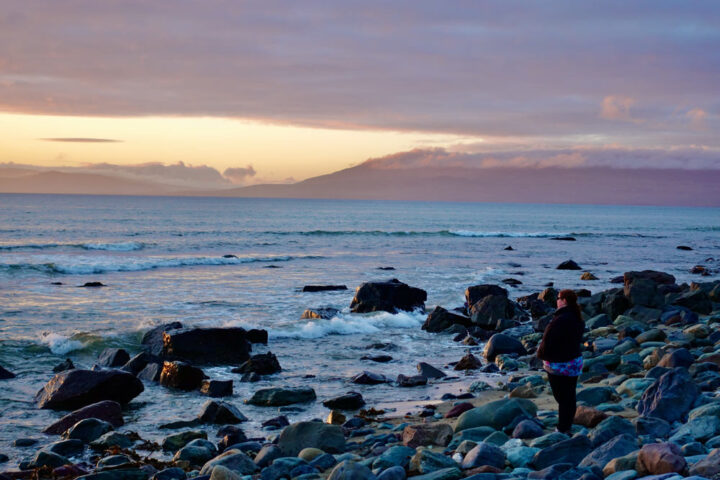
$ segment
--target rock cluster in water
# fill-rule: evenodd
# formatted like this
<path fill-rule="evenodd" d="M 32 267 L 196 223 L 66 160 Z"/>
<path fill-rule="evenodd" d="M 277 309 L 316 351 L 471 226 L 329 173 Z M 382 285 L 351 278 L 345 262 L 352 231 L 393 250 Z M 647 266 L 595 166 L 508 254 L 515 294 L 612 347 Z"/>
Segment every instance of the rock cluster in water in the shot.
<path fill-rule="evenodd" d="M 163 426 L 184 431 L 169 434 L 157 445 L 132 433 L 115 431 L 124 425 L 124 406 L 142 391 L 145 381 L 216 398 L 232 394 L 232 382 L 207 378 L 202 365 L 232 364 L 243 377 L 275 374 L 282 367 L 273 353 L 251 356 L 252 343 L 267 343 L 267 333 L 261 330 L 184 328 L 180 323 L 164 325 L 145 334 L 144 351 L 133 357 L 120 348 L 102 351 L 93 370 L 62 368 L 34 398 L 38 407 L 72 411 L 43 431 L 59 438 L 21 461 L 20 470 L 1 473 L 0 478 L 52 478 L 98 480 L 131 479 L 223 479 L 436 480 L 562 479 L 663 480 L 720 478 L 720 293 L 720 281 L 678 286 L 672 276 L 659 271 L 626 272 L 621 287 L 596 293 L 577 291 L 588 329 L 583 347 L 584 365 L 577 393 L 578 405 L 571 436 L 554 431 L 556 415 L 547 380 L 534 353 L 555 308 L 557 291 L 552 288 L 514 300 L 498 285 L 478 285 L 467 288 L 465 306 L 458 308 L 435 307 L 422 329 L 449 335 L 472 350 L 450 367 L 459 372 L 504 373 L 497 387 L 479 379 L 469 386 L 469 393 L 443 396 L 444 403 L 425 406 L 419 414 L 390 418 L 368 406 L 360 393 L 351 391 L 320 399 L 330 411 L 328 418 L 290 423 L 282 414 L 263 423 L 281 432 L 273 438 L 247 438 L 241 427 L 247 419 L 232 402 L 209 399 L 195 418 Z M 360 285 L 351 304 L 356 312 L 424 309 L 425 292 L 394 280 Z M 314 389 L 279 386 L 257 390 L 247 402 L 265 407 L 317 401 Z M 430 364 L 420 362 L 417 375 L 397 377 L 394 384 L 410 393 L 413 386 L 444 380 L 448 374 Z M 365 370 L 350 381 L 361 384 L 393 383 L 381 374 Z M 16 446 L 32 447 L 34 439 L 16 439 Z M 12 381 L 14 375 L 0 367 L 0 378 Z M 218 428 L 213 440 L 204 429 Z"/>

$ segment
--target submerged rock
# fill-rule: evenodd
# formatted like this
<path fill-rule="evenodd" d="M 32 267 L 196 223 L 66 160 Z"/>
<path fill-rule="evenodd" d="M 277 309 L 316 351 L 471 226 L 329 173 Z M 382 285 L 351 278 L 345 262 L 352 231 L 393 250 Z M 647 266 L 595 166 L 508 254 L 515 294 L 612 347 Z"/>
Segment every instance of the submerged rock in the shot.
<path fill-rule="evenodd" d="M 261 406 L 282 406 L 312 401 L 316 400 L 316 395 L 314 389 L 307 387 L 289 388 L 271 387 L 256 391 L 252 397 L 246 403 Z"/>
<path fill-rule="evenodd" d="M 239 367 L 231 369 L 233 373 L 247 373 L 254 372 L 260 375 L 270 375 L 281 371 L 281 367 L 277 358 L 272 352 L 266 352 L 268 353 L 254 355 Z"/>
<path fill-rule="evenodd" d="M 0 366 L 0 380 L 2 380 L 11 379 L 16 377 L 16 375 L 9 371 L 4 368 L 5 367 Z"/>
<path fill-rule="evenodd" d="M 556 268 L 556 269 L 561 270 L 579 270 L 583 269 L 574 261 L 572 260 L 568 260 L 559 264 Z"/>
<path fill-rule="evenodd" d="M 348 289 L 346 285 L 305 285 L 302 290 L 304 292 L 312 292 L 333 291 L 343 291 Z"/>
<path fill-rule="evenodd" d="M 442 307 L 437 306 L 428 316 L 422 327 L 422 330 L 435 333 L 443 331 L 455 325 L 461 325 L 468 328 L 471 324 L 471 318 L 451 312 Z"/>
<path fill-rule="evenodd" d="M 119 348 L 105 348 L 98 357 L 97 362 L 98 365 L 111 368 L 120 367 L 126 364 L 130 359 L 130 357 L 126 350 Z"/>
<path fill-rule="evenodd" d="M 129 373 L 118 370 L 108 370 L 96 371 L 75 369 L 57 374 L 35 395 L 35 400 L 40 408 L 65 410 L 78 408 L 105 400 L 112 400 L 124 405 L 129 402 L 144 390 L 142 382 Z"/>

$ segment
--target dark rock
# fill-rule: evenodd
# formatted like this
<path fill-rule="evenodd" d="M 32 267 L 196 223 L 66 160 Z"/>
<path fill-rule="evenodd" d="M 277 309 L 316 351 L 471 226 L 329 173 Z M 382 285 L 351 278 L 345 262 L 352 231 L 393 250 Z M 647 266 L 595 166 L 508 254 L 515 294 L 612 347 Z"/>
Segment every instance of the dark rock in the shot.
<path fill-rule="evenodd" d="M 102 351 L 97 360 L 97 364 L 101 366 L 113 368 L 116 367 L 120 367 L 126 364 L 130 360 L 130 356 L 124 349 L 116 348 L 107 348 Z"/>
<path fill-rule="evenodd" d="M 503 250 L 509 251 L 513 251 L 515 249 L 511 246 L 506 246 Z"/>
<path fill-rule="evenodd" d="M 75 439 L 68 440 L 65 440 L 54 442 L 44 447 L 43 450 L 67 457 L 72 457 L 81 455 L 83 453 L 85 446 L 81 440 Z"/>
<path fill-rule="evenodd" d="M 617 316 L 622 314 L 632 306 L 631 301 L 625 295 L 623 290 L 609 292 L 602 303 L 602 311 L 609 315 L 611 320 L 617 318 Z"/>
<path fill-rule="evenodd" d="M 623 434 L 614 437 L 596 448 L 590 453 L 580 462 L 579 466 L 583 467 L 596 466 L 602 468 L 613 459 L 624 456 L 638 449 L 637 443 L 635 438 L 629 435 Z"/>
<path fill-rule="evenodd" d="M 367 371 L 363 371 L 363 372 L 353 377 L 351 381 L 353 383 L 367 385 L 372 385 L 384 383 L 388 383 L 388 379 L 383 375 L 372 372 Z"/>
<path fill-rule="evenodd" d="M 507 278 L 502 280 L 502 283 L 513 286 L 522 285 L 520 284 L 524 283 L 519 280 L 512 278 Z"/>
<path fill-rule="evenodd" d="M 690 467 L 689 471 L 690 475 L 695 475 L 708 478 L 717 478 L 717 475 L 720 474 L 720 449 L 716 448 L 711 451 L 706 457 L 695 463 Z"/>
<path fill-rule="evenodd" d="M 220 397 L 231 396 L 233 393 L 233 380 L 204 380 L 201 385 L 200 392 L 205 395 L 212 397 Z"/>
<path fill-rule="evenodd" d="M 0 366 L 0 380 L 2 380 L 11 379 L 16 377 L 16 375 L 11 372 Z"/>
<path fill-rule="evenodd" d="M 425 376 L 421 375 L 407 376 L 399 374 L 396 381 L 399 387 L 412 387 L 426 385 L 428 380 Z"/>
<path fill-rule="evenodd" d="M 628 420 L 619 416 L 612 415 L 598 424 L 589 434 L 589 439 L 593 447 L 596 448 L 600 446 L 619 435 L 625 434 L 635 437 L 636 427 Z"/>
<path fill-rule="evenodd" d="M 330 307 L 322 307 L 324 308 L 306 309 L 300 317 L 302 319 L 330 319 L 336 316 L 340 313 L 340 310 Z"/>
<path fill-rule="evenodd" d="M 462 402 L 455 405 L 445 414 L 444 418 L 454 418 L 459 416 L 463 413 L 475 407 L 474 405 L 468 402 Z"/>
<path fill-rule="evenodd" d="M 248 341 L 252 344 L 262 344 L 267 345 L 268 341 L 268 334 L 267 330 L 261 329 L 251 329 L 247 331 L 246 337 Z"/>
<path fill-rule="evenodd" d="M 283 430 L 278 439 L 277 445 L 286 456 L 295 456 L 302 450 L 309 447 L 316 448 L 328 453 L 340 453 L 344 451 L 346 442 L 341 427 L 334 425 L 330 425 L 319 422 L 299 422 L 290 425 Z"/>
<path fill-rule="evenodd" d="M 268 351 L 267 353 L 254 355 L 239 367 L 231 369 L 233 373 L 247 373 L 254 372 L 261 375 L 267 375 L 276 373 L 281 371 L 281 367 L 275 355 Z"/>
<path fill-rule="evenodd" d="M 687 251 L 691 251 L 693 250 L 692 247 L 683 245 L 680 245 L 676 247 L 676 249 L 681 250 Z"/>
<path fill-rule="evenodd" d="M 402 438 L 403 445 L 413 448 L 429 445 L 447 446 L 453 435 L 453 430 L 450 425 L 443 423 L 427 423 L 423 424 L 408 425 L 404 428 Z"/>
<path fill-rule="evenodd" d="M 254 473 L 258 470 L 258 466 L 242 451 L 234 449 L 230 449 L 205 463 L 200 471 L 200 475 L 207 475 L 211 474 L 215 466 L 221 466 L 225 467 L 239 475 L 249 475 Z M 195 476 L 195 480 L 199 479 Z"/>
<path fill-rule="evenodd" d="M 685 293 L 674 301 L 675 304 L 689 309 L 700 314 L 706 315 L 711 313 L 713 309 L 713 304 L 708 294 L 701 290 L 696 290 Z"/>
<path fill-rule="evenodd" d="M 12 446 L 23 448 L 21 447 L 26 447 L 34 445 L 38 443 L 38 440 L 31 438 L 18 438 L 12 442 Z"/>
<path fill-rule="evenodd" d="M 75 367 L 71 359 L 67 358 L 66 360 L 58 364 L 54 367 L 53 368 L 53 372 L 55 373 L 59 373 L 65 371 L 74 369 Z"/>
<path fill-rule="evenodd" d="M 291 424 L 290 423 L 287 417 L 283 415 L 280 416 L 271 418 L 272 419 L 267 420 L 262 423 L 262 427 L 266 428 L 268 427 L 277 428 L 275 429 L 283 428 Z"/>
<path fill-rule="evenodd" d="M 437 306 L 428 316 L 421 329 L 431 332 L 440 332 L 457 324 L 466 327 L 470 326 L 471 324 L 470 318 L 450 312 L 442 307 Z"/>
<path fill-rule="evenodd" d="M 305 285 L 302 290 L 304 292 L 312 292 L 333 291 L 337 291 L 348 290 L 347 285 Z"/>
<path fill-rule="evenodd" d="M 118 427 L 124 424 L 121 405 L 117 402 L 108 400 L 92 404 L 66 415 L 56 422 L 44 429 L 42 433 L 59 435 L 74 425 L 81 420 L 88 418 L 95 418 L 109 422 L 114 427 Z"/>
<path fill-rule="evenodd" d="M 669 422 L 683 420 L 694 403 L 699 394 L 698 388 L 695 384 L 686 370 L 682 368 L 677 368 L 664 373 L 655 383 L 645 390 L 637 406 L 638 413 L 642 416 L 658 417 Z"/>
<path fill-rule="evenodd" d="M 75 409 L 105 400 L 112 400 L 122 404 L 127 403 L 141 393 L 144 389 L 142 382 L 129 373 L 118 370 L 95 371 L 75 369 L 57 374 L 35 395 L 35 401 L 40 408 L 64 410 Z"/>
<path fill-rule="evenodd" d="M 556 268 L 556 269 L 561 270 L 581 270 L 581 268 L 577 263 L 572 260 L 568 260 L 559 264 Z"/>
<path fill-rule="evenodd" d="M 164 342 L 163 344 L 163 336 L 164 332 L 183 328 L 183 324 L 179 322 L 173 322 L 171 323 L 165 324 L 155 327 L 144 334 L 141 343 L 145 350 L 152 355 L 157 356 L 161 356 L 163 353 Z"/>
<path fill-rule="evenodd" d="M 162 371 L 159 379 L 159 383 L 164 386 L 186 391 L 196 390 L 200 388 L 203 381 L 206 377 L 202 370 L 185 362 L 180 361 L 164 362 Z"/>
<path fill-rule="evenodd" d="M 446 376 L 445 373 L 429 364 L 424 362 L 417 363 L 417 369 L 419 374 L 427 378 L 432 379 L 442 378 Z"/>
<path fill-rule="evenodd" d="M 159 363 L 149 363 L 137 374 L 137 378 L 144 381 L 153 382 L 159 382 L 162 372 L 163 368 L 163 364 Z"/>
<path fill-rule="evenodd" d="M 393 357 L 389 355 L 381 354 L 379 355 L 366 355 L 361 357 L 361 360 L 365 360 L 372 361 L 380 363 L 385 363 L 389 362 L 393 360 Z"/>
<path fill-rule="evenodd" d="M 469 469 L 489 465 L 501 469 L 505 467 L 505 453 L 498 447 L 492 444 L 483 441 L 478 444 L 467 453 L 464 458 L 461 465 L 463 469 Z"/>
<path fill-rule="evenodd" d="M 361 394 L 356 392 L 348 392 L 347 394 L 329 399 L 323 402 L 324 406 L 330 409 L 345 410 L 356 410 L 361 408 L 366 404 Z"/>
<path fill-rule="evenodd" d="M 511 354 L 526 355 L 527 351 L 520 341 L 515 338 L 505 334 L 497 333 L 492 336 L 486 344 L 484 351 L 485 358 L 490 362 L 494 362 L 497 355 L 502 354 Z"/>
<path fill-rule="evenodd" d="M 110 423 L 94 418 L 86 418 L 78 422 L 65 432 L 64 437 L 66 439 L 71 439 L 79 440 L 85 444 L 92 442 L 113 429 L 113 427 Z"/>
<path fill-rule="evenodd" d="M 378 270 L 385 271 L 392 271 L 396 270 L 395 267 L 389 266 L 380 266 L 382 267 L 377 267 Z"/>
<path fill-rule="evenodd" d="M 578 435 L 569 439 L 558 442 L 537 452 L 533 458 L 532 464 L 539 470 L 546 468 L 554 464 L 567 463 L 577 466 L 592 450 L 591 442 L 585 435 Z"/>
<path fill-rule="evenodd" d="M 154 474 L 149 480 L 186 480 L 187 477 L 185 472 L 181 468 L 175 467 L 164 469 Z"/>
<path fill-rule="evenodd" d="M 105 287 L 106 285 L 100 282 L 96 281 L 92 282 L 87 282 L 82 285 L 78 286 L 80 287 L 93 288 L 101 287 Z"/>
<path fill-rule="evenodd" d="M 252 373 L 247 373 L 242 375 L 240 382 L 245 383 L 252 383 L 260 381 L 262 379 L 261 376 L 254 372 L 250 372 Z"/>
<path fill-rule="evenodd" d="M 202 431 L 187 431 L 176 434 L 170 435 L 164 438 L 161 443 L 162 450 L 173 454 L 195 439 L 207 439 L 207 434 Z"/>
<path fill-rule="evenodd" d="M 673 368 L 678 367 L 689 368 L 693 364 L 695 360 L 692 354 L 686 348 L 679 348 L 665 354 L 657 365 L 658 367 Z"/>
<path fill-rule="evenodd" d="M 646 436 L 654 438 L 664 438 L 669 435 L 672 427 L 668 422 L 662 419 L 653 417 L 637 417 L 635 421 L 636 434 L 643 436 Z"/>
<path fill-rule="evenodd" d="M 146 352 L 141 352 L 128 360 L 122 367 L 121 369 L 130 373 L 137 376 L 149 363 L 154 362 L 158 363 L 160 362 L 159 358 L 151 355 Z"/>
<path fill-rule="evenodd" d="M 537 412 L 537 406 L 531 401 L 526 399 L 514 398 L 508 398 L 486 403 L 480 406 L 467 411 L 460 416 L 455 426 L 455 431 L 459 432 L 467 429 L 486 426 L 491 427 L 497 430 L 502 430 L 509 426 L 512 422 L 519 418 L 523 419 L 530 418 L 534 418 Z"/>
<path fill-rule="evenodd" d="M 212 400 L 209 400 L 202 406 L 202 410 L 198 417 L 202 423 L 220 424 L 222 425 L 229 424 L 235 424 L 247 421 L 247 418 L 234 406 L 225 402 L 220 402 Z"/>
<path fill-rule="evenodd" d="M 454 370 L 470 370 L 479 369 L 482 365 L 479 359 L 470 353 L 468 353 L 454 366 Z"/>
<path fill-rule="evenodd" d="M 536 438 L 542 436 L 544 432 L 542 428 L 536 421 L 530 420 L 521 420 L 515 427 L 512 434 L 512 438 L 527 439 Z"/>
<path fill-rule="evenodd" d="M 364 313 L 376 311 L 386 311 L 392 313 L 400 310 L 405 311 L 411 311 L 415 309 L 423 309 L 427 294 L 424 290 L 409 286 L 395 279 L 385 282 L 372 282 L 364 283 L 358 287 L 350 306 L 351 311 L 355 313 Z"/>
<path fill-rule="evenodd" d="M 261 406 L 282 406 L 313 401 L 317 398 L 314 389 L 308 387 L 290 388 L 271 387 L 256 391 L 252 397 L 246 402 L 250 404 Z"/>
<path fill-rule="evenodd" d="M 614 387 L 608 387 L 598 386 L 596 387 L 588 387 L 583 389 L 578 392 L 576 397 L 578 402 L 581 402 L 591 406 L 596 406 L 600 404 L 605 403 L 617 398 Z"/>
<path fill-rule="evenodd" d="M 576 241 L 576 238 L 571 236 L 560 236 L 556 237 L 553 237 L 549 238 L 552 240 L 559 241 Z"/>
<path fill-rule="evenodd" d="M 166 358 L 187 361 L 202 364 L 237 364 L 250 359 L 251 343 L 249 332 L 242 328 L 236 327 L 228 328 L 188 328 L 172 330 L 163 332 L 163 347 L 162 356 Z"/>
<path fill-rule="evenodd" d="M 641 475 L 654 475 L 684 471 L 687 465 L 681 450 L 677 445 L 670 443 L 657 443 L 645 445 L 640 449 L 635 469 Z"/>
<path fill-rule="evenodd" d="M 377 478 L 368 467 L 360 463 L 357 463 L 350 460 L 344 460 L 335 466 L 328 477 L 328 480 L 376 480 Z"/>
<path fill-rule="evenodd" d="M 466 302 L 469 307 L 488 296 L 492 295 L 499 296 L 508 296 L 507 290 L 499 286 L 490 284 L 483 284 L 467 287 L 465 294 Z"/>
<path fill-rule="evenodd" d="M 489 295 L 471 305 L 469 309 L 470 317 L 473 324 L 486 329 L 495 329 L 500 321 L 508 319 L 512 319 L 516 316 L 516 312 L 519 307 L 505 296 L 501 295 Z"/>

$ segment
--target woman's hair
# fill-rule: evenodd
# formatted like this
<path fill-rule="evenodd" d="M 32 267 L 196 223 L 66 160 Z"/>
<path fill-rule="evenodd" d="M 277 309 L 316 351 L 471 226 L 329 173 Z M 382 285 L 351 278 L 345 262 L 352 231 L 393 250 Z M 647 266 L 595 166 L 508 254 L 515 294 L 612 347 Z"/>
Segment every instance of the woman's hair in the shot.
<path fill-rule="evenodd" d="M 581 309 L 577 302 L 577 295 L 574 290 L 568 289 L 562 289 L 558 294 L 558 299 L 563 299 L 567 302 L 567 306 L 573 310 L 577 315 L 578 319 L 583 320 Z"/>

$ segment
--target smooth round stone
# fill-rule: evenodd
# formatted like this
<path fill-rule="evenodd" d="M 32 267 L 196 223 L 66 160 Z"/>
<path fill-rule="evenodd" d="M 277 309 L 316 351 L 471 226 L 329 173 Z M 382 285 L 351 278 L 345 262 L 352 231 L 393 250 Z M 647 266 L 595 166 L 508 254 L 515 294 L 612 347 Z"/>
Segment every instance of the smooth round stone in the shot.
<path fill-rule="evenodd" d="M 310 462 L 319 456 L 325 453 L 323 450 L 316 448 L 309 447 L 304 449 L 299 452 L 298 457 L 308 462 Z"/>

